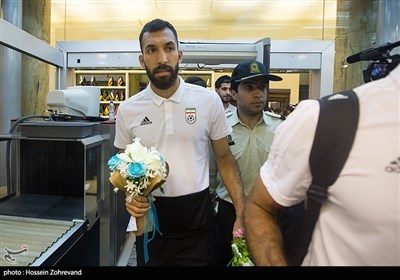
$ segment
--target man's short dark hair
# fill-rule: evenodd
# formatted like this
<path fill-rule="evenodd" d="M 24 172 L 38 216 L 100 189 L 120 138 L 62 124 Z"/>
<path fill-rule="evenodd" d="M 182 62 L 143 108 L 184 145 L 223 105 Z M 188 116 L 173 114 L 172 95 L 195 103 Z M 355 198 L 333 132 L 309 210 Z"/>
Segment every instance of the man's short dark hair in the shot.
<path fill-rule="evenodd" d="M 217 89 L 221 87 L 222 83 L 231 83 L 231 77 L 227 75 L 224 75 L 220 77 L 216 80 L 215 84 L 215 88 L 217 88 Z"/>
<path fill-rule="evenodd" d="M 207 85 L 205 81 L 201 78 L 197 76 L 189 76 L 186 80 L 186 81 L 184 82 L 189 83 L 201 86 L 207 88 Z"/>
<path fill-rule="evenodd" d="M 178 47 L 179 45 L 177 32 L 173 25 L 167 21 L 160 19 L 155 19 L 145 24 L 142 29 L 139 36 L 139 41 L 142 54 L 143 52 L 142 45 L 142 41 L 144 33 L 149 32 L 149 33 L 161 31 L 165 29 L 170 29 L 173 33 L 175 37 L 177 45 Z"/>

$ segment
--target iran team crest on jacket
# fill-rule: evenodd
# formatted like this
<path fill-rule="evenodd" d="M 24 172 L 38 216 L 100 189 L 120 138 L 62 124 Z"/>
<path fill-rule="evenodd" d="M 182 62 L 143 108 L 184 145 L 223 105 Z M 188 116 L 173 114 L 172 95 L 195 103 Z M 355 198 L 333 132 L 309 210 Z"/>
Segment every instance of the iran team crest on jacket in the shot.
<path fill-rule="evenodd" d="M 185 111 L 185 117 L 186 121 L 188 124 L 192 124 L 195 123 L 196 119 L 196 108 L 186 108 Z"/>

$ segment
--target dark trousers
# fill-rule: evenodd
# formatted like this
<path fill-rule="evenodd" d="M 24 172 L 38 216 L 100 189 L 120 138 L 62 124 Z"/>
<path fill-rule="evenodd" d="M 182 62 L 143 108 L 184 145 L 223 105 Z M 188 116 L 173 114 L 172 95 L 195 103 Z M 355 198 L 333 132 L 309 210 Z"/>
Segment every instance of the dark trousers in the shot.
<path fill-rule="evenodd" d="M 220 199 L 218 206 L 218 211 L 216 215 L 217 237 L 217 244 L 219 260 L 219 266 L 227 266 L 233 257 L 231 246 L 233 237 L 232 233 L 234 224 L 236 217 L 235 209 L 233 204 Z"/>
<path fill-rule="evenodd" d="M 182 238 L 164 238 L 158 235 L 152 241 L 148 243 L 149 261 L 144 264 L 144 259 L 143 236 L 139 236 L 136 241 L 137 259 L 137 266 L 172 266 L 191 267 L 198 266 L 216 266 L 215 251 L 215 231 L 213 230 L 192 237 Z"/>
<path fill-rule="evenodd" d="M 143 242 L 144 236 L 137 237 L 136 245 L 137 253 L 137 266 L 216 266 L 216 233 L 215 218 L 210 195 L 208 188 L 199 192 L 177 197 L 157 197 L 154 202 L 157 212 L 159 227 L 161 234 L 157 233 L 154 239 L 147 244 L 149 260 L 146 264 L 144 261 L 144 246 Z M 149 240 L 152 236 L 152 232 L 148 234 Z"/>

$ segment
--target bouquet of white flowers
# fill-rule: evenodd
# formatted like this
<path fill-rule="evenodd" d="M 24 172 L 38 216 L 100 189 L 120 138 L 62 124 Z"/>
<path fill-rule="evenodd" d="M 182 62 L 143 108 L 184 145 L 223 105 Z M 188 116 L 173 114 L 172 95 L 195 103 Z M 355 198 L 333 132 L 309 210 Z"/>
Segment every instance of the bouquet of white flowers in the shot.
<path fill-rule="evenodd" d="M 163 192 L 162 186 L 167 178 L 169 170 L 168 165 L 164 160 L 163 156 L 153 147 L 149 148 L 149 149 L 142 145 L 139 138 L 135 138 L 132 144 L 127 145 L 124 153 L 120 153 L 113 156 L 108 160 L 108 165 L 111 172 L 110 181 L 114 186 L 114 191 L 122 190 L 127 192 L 127 198 L 129 200 L 138 195 L 148 196 L 153 191 L 158 188 Z M 136 218 L 137 228 L 136 235 L 139 236 L 143 234 L 145 230 L 146 216 L 140 218 Z M 150 223 L 148 229 L 150 232 L 152 228 L 152 223 Z M 152 199 L 148 198 L 149 202 Z"/>

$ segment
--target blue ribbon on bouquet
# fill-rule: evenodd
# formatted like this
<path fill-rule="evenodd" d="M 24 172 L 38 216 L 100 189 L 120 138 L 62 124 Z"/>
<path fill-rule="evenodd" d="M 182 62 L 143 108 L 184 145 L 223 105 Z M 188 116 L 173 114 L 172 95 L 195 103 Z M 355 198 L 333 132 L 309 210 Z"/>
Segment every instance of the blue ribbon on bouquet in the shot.
<path fill-rule="evenodd" d="M 145 263 L 147 263 L 149 259 L 148 250 L 148 243 L 154 239 L 157 230 L 161 235 L 162 235 L 159 229 L 158 223 L 158 219 L 157 215 L 156 208 L 152 200 L 151 195 L 147 195 L 147 199 L 150 205 L 150 209 L 146 214 L 146 218 L 144 234 L 144 259 Z M 153 232 L 152 236 L 148 241 L 148 236 L 149 226 L 151 222 L 153 226 Z"/>

